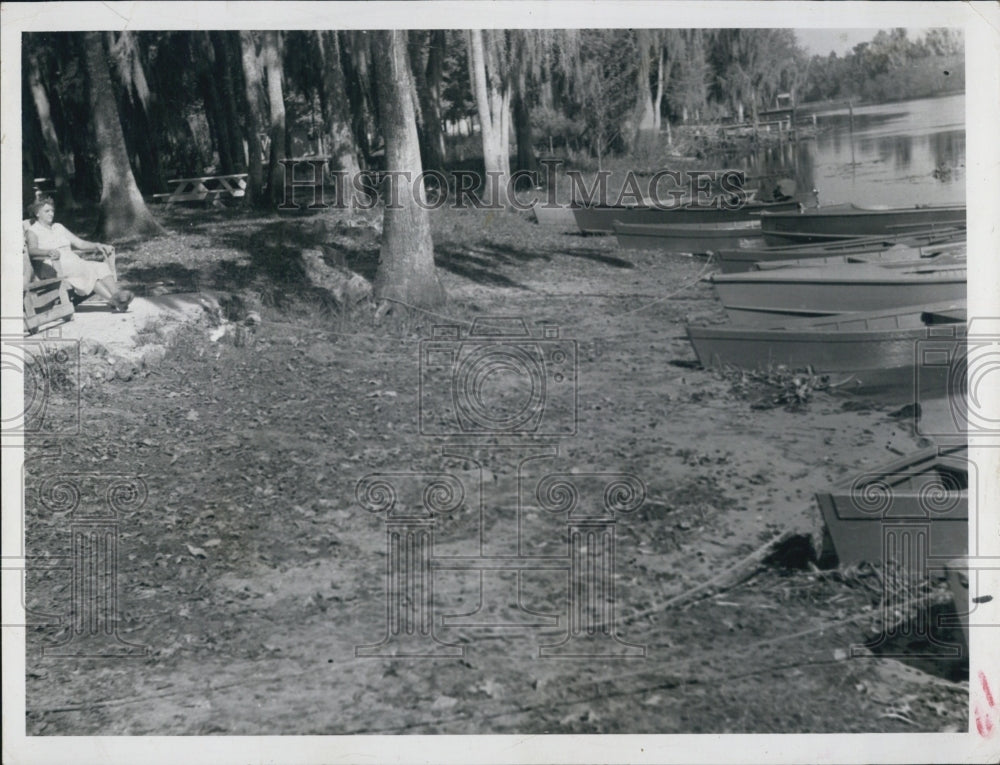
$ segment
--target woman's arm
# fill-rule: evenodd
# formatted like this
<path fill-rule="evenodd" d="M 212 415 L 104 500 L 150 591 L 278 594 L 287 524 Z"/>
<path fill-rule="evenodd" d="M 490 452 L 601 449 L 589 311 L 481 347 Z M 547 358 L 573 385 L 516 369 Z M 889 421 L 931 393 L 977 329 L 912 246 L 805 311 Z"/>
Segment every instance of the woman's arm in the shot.
<path fill-rule="evenodd" d="M 113 248 L 106 244 L 90 242 L 79 238 L 67 229 L 65 230 L 73 247 L 78 250 L 83 251 L 99 251 L 104 255 L 109 255 Z"/>
<path fill-rule="evenodd" d="M 29 258 L 58 260 L 60 257 L 60 251 L 57 249 L 48 250 L 40 247 L 35 233 L 29 229 L 25 232 Z"/>

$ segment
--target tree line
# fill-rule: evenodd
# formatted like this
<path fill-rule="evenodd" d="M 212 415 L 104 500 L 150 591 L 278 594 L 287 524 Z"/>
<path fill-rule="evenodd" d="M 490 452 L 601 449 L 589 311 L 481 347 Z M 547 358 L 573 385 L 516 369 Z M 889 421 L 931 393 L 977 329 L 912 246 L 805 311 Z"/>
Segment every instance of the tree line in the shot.
<path fill-rule="evenodd" d="M 62 205 L 103 197 L 111 183 L 128 186 L 126 169 L 131 171 L 136 189 L 145 195 L 166 192 L 168 178 L 202 174 L 210 167 L 215 174 L 249 173 L 250 202 L 273 207 L 281 192 L 281 160 L 293 153 L 290 128 L 307 125 L 334 169 L 350 173 L 384 163 L 384 134 L 378 115 L 375 34 L 361 31 L 130 31 L 26 34 L 22 50 L 25 177 L 53 177 Z M 638 140 L 681 121 L 762 108 L 780 91 L 797 88 L 804 59 L 789 30 L 413 30 L 405 34 L 406 62 L 410 73 L 423 168 L 445 170 L 450 160 L 447 125 L 475 123 L 486 169 L 509 172 L 511 155 L 518 169 L 533 169 L 538 153 L 556 145 L 599 156 L 610 151 L 625 152 Z M 128 225 L 114 222 L 108 209 L 108 231 L 146 225 L 139 214 Z M 120 129 L 125 153 L 109 151 Z"/>
<path fill-rule="evenodd" d="M 850 99 L 877 102 L 934 96 L 942 93 L 963 91 L 965 83 L 964 46 L 961 31 L 946 28 L 928 29 L 920 39 L 910 39 L 905 28 L 879 31 L 870 42 L 860 43 L 842 57 L 831 51 L 827 56 L 816 55 L 809 62 L 809 74 L 802 92 L 804 100 L 813 101 Z"/>
<path fill-rule="evenodd" d="M 665 29 L 496 30 L 330 31 L 143 31 L 24 34 L 22 48 L 23 192 L 31 199 L 31 178 L 51 177 L 63 208 L 84 201 L 100 204 L 98 235 L 107 240 L 162 231 L 143 200 L 168 190 L 167 179 L 182 176 L 248 174 L 246 203 L 272 211 L 285 197 L 285 160 L 301 151 L 292 134 L 308 128 L 311 146 L 328 158 L 329 169 L 348 174 L 374 169 L 446 171 L 454 161 L 454 125 L 475 123 L 483 169 L 504 183 L 513 170 L 535 170 L 539 154 L 557 147 L 600 157 L 629 151 L 645 140 L 670 140 L 671 124 L 729 118 L 754 120 L 784 92 L 794 99 L 831 97 L 848 91 L 860 71 L 873 88 L 884 88 L 893 74 L 917 57 L 929 62 L 956 54 L 961 40 L 946 32 L 936 32 L 915 43 L 897 29 L 858 47 L 849 57 L 808 57 L 790 29 Z M 431 303 L 438 299 L 426 210 L 406 204 L 401 211 L 385 211 L 382 260 L 375 292 Z"/>
<path fill-rule="evenodd" d="M 558 147 L 599 157 L 609 152 L 626 152 L 645 136 L 666 132 L 668 142 L 673 124 L 722 118 L 754 119 L 783 92 L 799 102 L 851 97 L 870 100 L 926 94 L 964 84 L 961 33 L 937 28 L 912 41 L 903 29 L 883 31 L 845 56 L 808 56 L 788 29 L 583 30 L 412 30 L 405 35 L 423 168 L 443 171 L 451 160 L 446 126 L 476 123 L 486 168 L 508 172 L 512 146 L 517 169 L 534 169 L 536 154 Z M 63 205 L 98 197 L 104 186 L 95 118 L 111 107 L 117 113 L 137 187 L 146 195 L 167 191 L 167 178 L 200 174 L 210 167 L 218 174 L 249 173 L 251 201 L 273 206 L 280 196 L 280 161 L 294 153 L 289 127 L 307 125 L 334 169 L 349 172 L 380 166 L 383 138 L 378 120 L 371 33 L 360 31 L 130 31 L 99 33 L 26 34 L 23 47 L 25 160 L 28 177 L 53 177 Z"/>

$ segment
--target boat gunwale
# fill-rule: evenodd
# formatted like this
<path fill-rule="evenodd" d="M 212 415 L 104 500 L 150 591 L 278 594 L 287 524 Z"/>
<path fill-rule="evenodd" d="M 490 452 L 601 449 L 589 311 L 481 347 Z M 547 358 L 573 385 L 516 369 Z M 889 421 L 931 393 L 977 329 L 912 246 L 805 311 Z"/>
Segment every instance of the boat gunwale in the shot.
<path fill-rule="evenodd" d="M 847 217 L 881 216 L 902 214 L 907 215 L 925 214 L 937 211 L 956 212 L 967 209 L 967 203 L 960 203 L 941 205 L 916 205 L 912 207 L 874 208 L 859 206 L 853 203 L 846 203 L 842 205 L 832 205 L 825 207 L 815 207 L 803 208 L 796 212 L 788 211 L 762 211 L 760 216 L 772 219 L 785 218 L 800 220 L 805 218 L 814 219 Z"/>
<path fill-rule="evenodd" d="M 876 263 L 849 263 L 832 265 L 791 267 L 732 273 L 716 273 L 711 276 L 712 285 L 762 285 L 787 286 L 796 284 L 822 286 L 853 286 L 857 285 L 893 287 L 936 283 L 941 284 L 968 283 L 968 266 L 964 264 L 950 263 L 926 264 L 925 270 L 912 274 L 893 269 L 887 269 Z M 857 269 L 856 273 L 852 274 L 839 272 L 840 269 Z M 813 278 L 803 278 L 808 274 Z"/>

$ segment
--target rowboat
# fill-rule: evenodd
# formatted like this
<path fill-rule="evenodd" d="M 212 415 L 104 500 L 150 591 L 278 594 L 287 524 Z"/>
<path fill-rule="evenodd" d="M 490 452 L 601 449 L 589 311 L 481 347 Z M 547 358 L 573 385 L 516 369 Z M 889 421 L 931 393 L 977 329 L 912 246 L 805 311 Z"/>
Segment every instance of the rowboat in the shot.
<path fill-rule="evenodd" d="M 609 234 L 614 232 L 613 223 L 617 221 L 627 224 L 648 225 L 678 225 L 731 223 L 754 220 L 764 211 L 790 211 L 799 209 L 799 203 L 794 201 L 766 202 L 751 200 L 740 205 L 727 207 L 721 198 L 678 204 L 672 206 L 648 204 L 638 205 L 571 205 L 580 232 L 588 234 Z"/>
<path fill-rule="evenodd" d="M 958 242 L 934 246 L 916 247 L 897 245 L 884 251 L 802 258 L 794 260 L 781 260 L 756 263 L 752 270 L 761 271 L 770 271 L 783 268 L 818 267 L 853 264 L 865 264 L 878 265 L 885 268 L 906 268 L 912 265 L 951 263 L 964 263 L 967 257 L 967 246 L 965 242 Z"/>
<path fill-rule="evenodd" d="M 926 575 L 934 559 L 941 561 L 966 555 L 967 550 L 969 481 L 967 446 L 941 448 L 931 447 L 843 480 L 816 496 L 829 536 L 841 565 L 895 562 L 916 579 Z"/>
<path fill-rule="evenodd" d="M 852 204 L 845 204 L 819 208 L 801 209 L 797 212 L 783 211 L 761 211 L 762 230 L 769 244 L 818 241 L 857 236 L 893 234 L 927 228 L 948 228 L 966 225 L 966 205 L 922 205 L 906 208 L 883 208 L 863 207 Z"/>
<path fill-rule="evenodd" d="M 709 224 L 681 224 L 675 225 L 653 224 L 628 224 L 615 221 L 613 225 L 619 246 L 624 248 L 654 250 L 681 253 L 703 253 L 712 251 L 721 247 L 737 247 L 742 242 L 760 240 L 760 220 L 743 221 Z"/>
<path fill-rule="evenodd" d="M 700 363 L 706 367 L 734 366 L 750 370 L 769 370 L 781 365 L 792 370 L 810 368 L 814 374 L 829 375 L 833 385 L 847 390 L 880 396 L 891 393 L 906 393 L 912 401 L 916 355 L 921 341 L 946 335 L 948 340 L 965 343 L 966 304 L 963 300 L 937 304 L 838 315 L 821 319 L 791 320 L 778 327 L 762 328 L 727 325 L 701 326 L 687 325 L 687 334 Z M 928 374 L 922 378 L 921 394 L 929 398 L 946 392 L 947 375 L 937 379 Z"/>
<path fill-rule="evenodd" d="M 570 231 L 577 231 L 576 220 L 572 210 L 568 207 L 559 205 L 548 205 L 537 201 L 533 206 L 533 212 L 536 220 L 539 225 L 557 227 L 563 230 Z"/>
<path fill-rule="evenodd" d="M 774 326 L 789 318 L 819 317 L 836 314 L 965 300 L 967 271 L 965 262 L 934 264 L 909 264 L 905 267 L 890 269 L 871 264 L 842 265 L 819 268 L 802 267 L 733 274 L 716 274 L 711 277 L 717 294 L 731 321 L 740 326 Z"/>
<path fill-rule="evenodd" d="M 867 237 L 854 237 L 823 242 L 792 244 L 756 248 L 726 249 L 715 251 L 715 260 L 723 273 L 733 273 L 754 270 L 755 264 L 792 260 L 820 259 L 832 256 L 862 254 L 883 252 L 902 245 L 919 247 L 939 245 L 965 241 L 967 231 L 963 228 L 944 229 L 933 229 L 909 232 L 905 234 Z"/>

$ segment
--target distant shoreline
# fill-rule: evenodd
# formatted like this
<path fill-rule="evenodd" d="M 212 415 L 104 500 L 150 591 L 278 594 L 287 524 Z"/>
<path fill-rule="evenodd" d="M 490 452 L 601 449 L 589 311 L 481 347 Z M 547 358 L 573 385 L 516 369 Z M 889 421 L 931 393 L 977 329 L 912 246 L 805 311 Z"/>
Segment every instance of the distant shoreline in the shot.
<path fill-rule="evenodd" d="M 911 101 L 926 100 L 949 97 L 957 95 L 965 95 L 966 89 L 962 88 L 930 95 L 911 97 L 904 97 L 875 101 L 860 101 L 854 102 L 847 99 L 836 99 L 823 101 L 807 102 L 796 106 L 796 113 L 801 114 L 808 114 L 841 108 L 847 109 L 849 101 L 854 108 L 876 106 Z"/>

